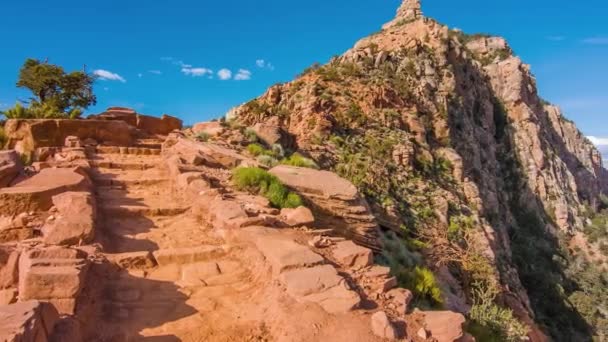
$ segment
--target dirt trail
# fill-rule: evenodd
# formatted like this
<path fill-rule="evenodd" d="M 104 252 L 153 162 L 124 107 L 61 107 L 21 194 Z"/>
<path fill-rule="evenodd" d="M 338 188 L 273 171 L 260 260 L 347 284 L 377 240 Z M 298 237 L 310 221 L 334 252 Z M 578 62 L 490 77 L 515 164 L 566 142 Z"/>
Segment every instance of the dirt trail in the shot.
<path fill-rule="evenodd" d="M 297 230 L 253 227 L 228 233 L 211 225 L 209 218 L 196 216 L 182 194 L 174 189 L 164 159 L 160 155 L 160 142 L 148 141 L 134 148 L 102 147 L 88 157 L 93 167 L 92 177 L 95 184 L 99 223 L 96 239 L 107 261 L 98 262 L 91 269 L 86 288 L 86 314 L 80 316 L 85 322 L 84 341 L 151 341 L 155 342 L 196 341 L 378 341 L 370 329 L 370 311 L 358 310 L 332 314 L 317 304 L 294 300 L 268 261 L 267 253 L 276 254 L 277 250 L 259 250 L 260 241 L 274 242 L 278 238 L 290 241 L 307 241 Z M 253 196 L 233 192 L 224 184 L 225 197 L 248 201 Z M 207 176 L 211 179 L 218 169 L 207 169 Z"/>
<path fill-rule="evenodd" d="M 94 180 L 98 205 L 100 209 L 100 231 L 98 238 L 108 260 L 115 260 L 120 266 L 106 266 L 98 270 L 101 303 L 96 303 L 95 324 L 90 326 L 90 338 L 105 341 L 123 340 L 178 341 L 225 340 L 245 340 L 247 335 L 265 340 L 264 328 L 239 321 L 240 313 L 251 302 L 258 282 L 242 260 L 243 253 L 236 252 L 238 248 L 230 248 L 220 239 L 198 222 L 190 212 L 188 204 L 172 195 L 170 183 L 161 159 L 156 153 L 160 145 L 154 145 L 150 155 L 133 155 L 141 152 L 135 148 L 127 150 L 129 154 L 99 153 L 90 157 L 95 165 Z"/>

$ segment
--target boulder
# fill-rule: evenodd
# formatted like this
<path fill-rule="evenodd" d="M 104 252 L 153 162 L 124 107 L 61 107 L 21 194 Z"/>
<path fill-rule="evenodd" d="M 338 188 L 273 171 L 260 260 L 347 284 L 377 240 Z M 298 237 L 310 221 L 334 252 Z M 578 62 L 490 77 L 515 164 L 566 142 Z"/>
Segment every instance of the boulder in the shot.
<path fill-rule="evenodd" d="M 336 260 L 339 263 L 345 267 L 362 268 L 371 265 L 373 262 L 373 254 L 371 250 L 357 245 L 352 242 L 347 240 L 337 243 L 333 252 L 333 256 Z"/>
<path fill-rule="evenodd" d="M 47 222 L 43 228 L 44 242 L 53 245 L 72 245 L 89 243 L 94 238 L 94 228 L 96 217 L 96 205 L 94 196 L 90 193 L 86 192 L 66 192 L 52 197 L 52 201 L 58 212 L 54 215 L 54 220 Z"/>
<path fill-rule="evenodd" d="M 393 340 L 397 339 L 397 333 L 395 328 L 384 311 L 380 311 L 373 314 L 371 318 L 371 322 L 372 332 L 377 336 L 389 340 Z"/>
<path fill-rule="evenodd" d="M 349 289 L 344 278 L 339 275 L 334 267 L 330 265 L 321 265 L 310 268 L 302 268 L 284 272 L 280 277 L 280 281 L 286 286 L 287 292 L 296 300 L 302 302 L 313 302 L 318 304 L 325 310 L 330 313 L 343 313 L 352 310 L 358 306 L 360 302 L 360 298 L 357 293 Z"/>
<path fill-rule="evenodd" d="M 64 146 L 67 136 L 74 136 L 82 140 L 90 138 L 108 145 L 128 146 L 132 143 L 132 139 L 128 125 L 124 122 L 118 121 L 92 120 L 29 119 L 8 119 L 5 125 L 5 132 L 7 136 L 7 144 L 9 148 L 14 149 L 21 153 L 30 154 L 39 147 Z"/>
<path fill-rule="evenodd" d="M 401 288 L 397 288 L 391 290 L 386 293 L 386 297 L 395 307 L 398 313 L 404 315 L 408 312 L 410 303 L 413 299 L 413 295 L 411 291 L 406 289 Z"/>
<path fill-rule="evenodd" d="M 86 254 L 80 250 L 55 246 L 53 247 L 39 247 L 23 252 L 19 262 L 19 297 L 21 301 L 33 299 L 48 301 L 54 305 L 61 314 L 74 315 L 78 298 L 81 292 L 89 267 L 89 262 L 86 258 Z"/>
<path fill-rule="evenodd" d="M 52 197 L 61 193 L 68 191 L 86 191 L 91 188 L 91 182 L 84 170 L 80 168 L 51 168 L 42 170 L 30 178 L 25 179 L 10 187 L 0 189 L 0 215 L 17 215 L 24 212 L 43 211 L 50 209 L 53 204 Z"/>
<path fill-rule="evenodd" d="M 459 341 L 464 335 L 463 327 L 461 326 L 465 323 L 465 319 L 462 314 L 450 311 L 428 311 L 423 312 L 424 318 L 424 329 L 438 342 L 452 342 Z"/>
<path fill-rule="evenodd" d="M 273 270 L 276 274 L 293 269 L 313 266 L 322 264 L 326 261 L 321 256 L 315 253 L 305 246 L 301 245 L 290 239 L 279 235 L 272 236 L 261 236 L 255 240 L 255 244 L 272 266 Z"/>
<path fill-rule="evenodd" d="M 205 122 L 197 123 L 193 125 L 192 130 L 195 135 L 204 134 L 211 136 L 217 136 L 223 133 L 225 129 L 219 121 L 213 121 L 209 122 Z"/>
<path fill-rule="evenodd" d="M 359 244 L 376 250 L 380 250 L 379 229 L 375 219 L 367 203 L 360 195 L 357 189 L 352 183 L 332 172 L 284 165 L 273 167 L 269 172 L 279 178 L 281 182 L 301 195 L 310 206 L 316 220 L 316 225 L 331 227 L 339 234 Z"/>
<path fill-rule="evenodd" d="M 289 227 L 294 227 L 311 225 L 314 223 L 315 219 L 310 209 L 303 206 L 296 208 L 285 208 L 281 209 L 280 216 L 280 220 Z"/>
<path fill-rule="evenodd" d="M 8 151 L 0 151 L 0 188 L 8 186 L 23 170 L 23 165 L 19 156 L 13 149 Z"/>
<path fill-rule="evenodd" d="M 273 117 L 265 122 L 261 122 L 256 124 L 250 128 L 255 132 L 259 139 L 265 143 L 270 146 L 277 143 L 281 143 L 282 138 L 283 134 L 282 130 L 279 125 L 278 119 L 277 117 Z"/>
<path fill-rule="evenodd" d="M 163 154 L 167 156 L 178 156 L 192 164 L 197 165 L 205 165 L 211 167 L 231 169 L 238 166 L 247 165 L 254 165 L 255 161 L 247 158 L 230 149 L 210 143 L 198 142 L 180 137 L 177 137 L 169 143 L 163 144 Z"/>
<path fill-rule="evenodd" d="M 33 300 L 31 301 L 26 301 L 4 306 L 0 306 L 0 341 L 23 342 L 46 342 L 50 340 L 53 331 L 56 324 L 59 320 L 59 315 L 56 309 L 51 304 Z"/>

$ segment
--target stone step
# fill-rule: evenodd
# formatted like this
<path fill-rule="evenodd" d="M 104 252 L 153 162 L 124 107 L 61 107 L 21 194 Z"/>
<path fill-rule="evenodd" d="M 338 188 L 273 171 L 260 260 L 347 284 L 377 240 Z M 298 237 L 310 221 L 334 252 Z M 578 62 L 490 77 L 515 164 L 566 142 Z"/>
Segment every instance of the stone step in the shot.
<path fill-rule="evenodd" d="M 116 154 L 127 155 L 125 154 L 134 155 L 160 155 L 161 151 L 159 148 L 137 147 L 112 146 L 111 146 L 98 146 L 95 150 L 96 153 L 101 154 Z"/>
<path fill-rule="evenodd" d="M 143 185 L 146 186 L 156 185 L 168 183 L 168 180 L 163 178 L 139 179 L 117 179 L 110 176 L 105 177 L 103 176 L 93 176 L 92 178 L 95 185 L 99 186 L 110 187 L 114 187 L 123 189 L 129 186 Z"/>
<path fill-rule="evenodd" d="M 104 169 L 108 169 L 131 170 L 138 170 L 140 171 L 149 169 L 154 168 L 157 164 L 147 163 L 143 163 L 131 162 L 133 163 L 125 162 L 118 162 L 106 160 L 91 160 L 90 163 L 91 167 L 95 168 Z"/>
<path fill-rule="evenodd" d="M 134 145 L 134 146 L 140 148 L 158 149 L 159 151 L 162 147 L 162 143 L 160 142 L 139 142 Z"/>
<path fill-rule="evenodd" d="M 158 250 L 153 252 L 153 255 L 159 266 L 163 266 L 173 264 L 190 264 L 203 261 L 215 260 L 226 255 L 227 253 L 226 248 L 219 246 L 200 246 L 196 247 L 186 248 L 164 249 Z"/>
<path fill-rule="evenodd" d="M 102 204 L 100 207 L 101 211 L 106 215 L 123 217 L 126 216 L 175 216 L 185 213 L 191 208 L 189 207 L 153 207 L 133 205 L 122 205 Z"/>

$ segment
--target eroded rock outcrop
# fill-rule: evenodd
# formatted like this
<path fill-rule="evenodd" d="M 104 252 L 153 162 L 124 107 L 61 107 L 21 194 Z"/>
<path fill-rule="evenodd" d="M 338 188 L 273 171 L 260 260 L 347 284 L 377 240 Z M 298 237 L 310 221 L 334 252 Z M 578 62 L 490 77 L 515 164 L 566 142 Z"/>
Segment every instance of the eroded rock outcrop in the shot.
<path fill-rule="evenodd" d="M 179 119 L 165 114 L 160 118 L 150 116 L 137 113 L 132 109 L 120 107 L 110 107 L 103 113 L 91 116 L 93 118 L 101 120 L 105 120 L 121 122 L 125 122 L 131 126 L 141 130 L 149 134 L 153 134 L 166 135 L 175 130 L 178 130 L 182 128 L 182 121 Z"/>
<path fill-rule="evenodd" d="M 17 183 L 10 187 L 0 189 L 0 215 L 17 215 L 21 213 L 40 210 L 45 211 L 51 208 L 53 204 L 52 197 L 67 191 L 88 191 L 92 185 L 87 173 L 81 168 L 55 168 L 51 169 L 44 169 L 30 178 L 25 179 Z"/>
<path fill-rule="evenodd" d="M 129 146 L 132 142 L 132 137 L 127 123 L 123 121 L 81 120 L 40 120 L 34 119 L 22 120 L 11 119 L 6 122 L 4 127 L 7 137 L 7 146 L 21 153 L 30 154 L 37 148 L 42 147 L 64 146 L 65 139 L 69 136 L 76 136 L 83 140 L 89 138 L 110 145 Z"/>
<path fill-rule="evenodd" d="M 331 172 L 282 165 L 271 169 L 270 173 L 278 177 L 284 184 L 298 192 L 309 202 L 319 225 L 333 228 L 337 233 L 354 240 L 360 244 L 377 249 L 381 246 L 378 237 L 378 227 L 368 206 L 353 184 Z"/>
<path fill-rule="evenodd" d="M 532 322 L 535 317 L 544 317 L 546 327 L 552 322 L 543 310 L 556 303 L 575 321 L 581 314 L 569 309 L 572 297 L 586 296 L 589 292 L 571 289 L 570 293 L 543 293 L 531 279 L 535 277 L 529 263 L 559 278 L 567 267 L 577 268 L 576 253 L 570 253 L 564 265 L 550 258 L 568 245 L 572 237 L 589 225 L 588 217 L 599 214 L 601 195 L 607 193 L 608 174 L 602 167 L 599 152 L 555 106 L 547 104 L 539 95 L 530 67 L 517 58 L 504 38 L 481 35 L 469 35 L 422 16 L 420 1 L 403 1 L 395 19 L 385 25 L 381 32 L 362 39 L 346 52 L 325 65 L 311 68 L 292 82 L 275 85 L 259 97 L 230 111 L 226 117 L 250 127 L 272 122 L 296 139 L 295 144 L 300 152 L 311 157 L 325 169 L 331 169 L 353 182 L 365 197 L 382 227 L 408 239 L 414 237 L 429 244 L 423 252 L 428 264 L 452 290 L 446 295 L 448 307 L 466 313 L 472 302 L 467 283 L 466 265 L 456 272 L 440 272 L 445 264 L 453 265 L 455 255 L 480 257 L 491 271 L 481 277 L 498 292 L 501 305 L 507 304 L 533 331 L 537 330 Z M 321 182 L 312 170 L 295 177 L 276 175 L 294 189 Z M 581 324 L 576 333 L 565 327 L 552 328 L 553 338 L 593 334 Z M 450 229 L 461 229 L 471 226 L 463 240 L 449 235 Z M 305 189 L 300 192 L 312 204 L 325 190 L 320 188 L 309 200 Z M 529 252 L 535 257 L 525 258 L 512 254 Z M 541 340 L 540 335 L 530 334 L 530 339 Z M 586 320 L 595 321 L 592 315 L 587 315 Z M 332 184 L 321 186 L 331 190 Z"/>

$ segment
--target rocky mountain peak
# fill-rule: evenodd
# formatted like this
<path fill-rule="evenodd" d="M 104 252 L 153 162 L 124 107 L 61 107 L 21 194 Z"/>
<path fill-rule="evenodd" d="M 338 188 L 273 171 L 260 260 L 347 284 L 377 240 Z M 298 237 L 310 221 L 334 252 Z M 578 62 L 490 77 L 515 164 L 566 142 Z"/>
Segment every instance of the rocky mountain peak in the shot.
<path fill-rule="evenodd" d="M 422 18 L 423 16 L 421 6 L 421 0 L 404 0 L 400 6 L 397 11 L 396 17 L 390 22 L 384 25 L 383 29 L 393 26 L 402 24 L 408 22 L 414 21 Z"/>
<path fill-rule="evenodd" d="M 411 20 L 415 20 L 421 18 L 422 16 L 421 4 L 421 0 L 404 0 L 399 8 L 398 8 L 396 17 L 399 19 Z"/>

